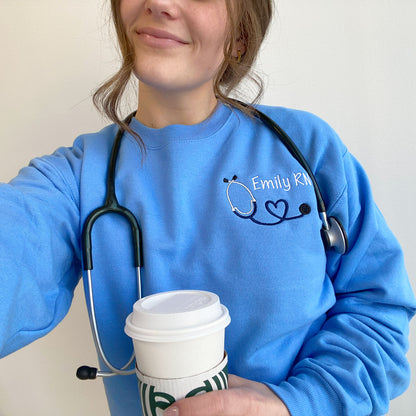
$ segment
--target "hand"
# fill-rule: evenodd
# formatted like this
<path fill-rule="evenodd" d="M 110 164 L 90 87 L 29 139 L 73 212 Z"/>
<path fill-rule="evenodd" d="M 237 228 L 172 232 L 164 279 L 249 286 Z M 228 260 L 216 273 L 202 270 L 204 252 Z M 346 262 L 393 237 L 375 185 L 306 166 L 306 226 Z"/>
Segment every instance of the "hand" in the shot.
<path fill-rule="evenodd" d="M 255 416 L 259 415 L 278 416 L 290 416 L 288 409 L 280 399 L 266 385 L 238 377 L 234 375 L 229 375 L 229 388 L 226 390 L 215 391 L 177 401 L 162 413 L 165 416 Z"/>

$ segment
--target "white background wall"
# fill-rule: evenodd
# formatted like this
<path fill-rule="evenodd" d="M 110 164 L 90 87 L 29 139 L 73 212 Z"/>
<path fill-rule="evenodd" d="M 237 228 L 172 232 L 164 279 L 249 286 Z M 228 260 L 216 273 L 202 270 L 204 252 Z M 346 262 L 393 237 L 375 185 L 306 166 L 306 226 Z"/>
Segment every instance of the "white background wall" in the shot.
<path fill-rule="evenodd" d="M 259 70 L 265 73 L 268 87 L 263 102 L 304 109 L 318 114 L 333 126 L 350 149 L 364 165 L 371 179 L 376 199 L 388 222 L 402 243 L 412 284 L 416 288 L 415 224 L 416 130 L 415 118 L 416 106 L 416 32 L 414 21 L 416 14 L 416 0 L 280 0 L 277 5 L 278 15 L 260 58 Z M 60 145 L 70 145 L 78 134 L 97 130 L 106 123 L 93 109 L 90 100 L 90 92 L 117 67 L 117 56 L 108 26 L 108 6 L 106 0 L 74 0 L 67 2 L 52 0 L 0 0 L 0 181 L 7 181 L 34 156 L 50 153 Z M 0 416 L 108 415 L 101 382 L 80 382 L 73 375 L 78 365 L 95 363 L 95 354 L 89 329 L 82 287 L 76 290 L 73 307 L 66 319 L 47 337 L 0 361 Z M 393 401 L 389 416 L 412 416 L 416 408 L 416 379 L 414 374 L 409 390 L 401 397 Z M 409 358 L 416 375 L 416 324 L 412 321 Z"/>

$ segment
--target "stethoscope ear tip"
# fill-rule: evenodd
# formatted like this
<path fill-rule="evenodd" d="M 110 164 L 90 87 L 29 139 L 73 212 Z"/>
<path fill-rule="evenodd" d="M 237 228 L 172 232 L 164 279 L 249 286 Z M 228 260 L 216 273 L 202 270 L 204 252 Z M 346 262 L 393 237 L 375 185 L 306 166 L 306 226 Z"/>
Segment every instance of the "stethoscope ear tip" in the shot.
<path fill-rule="evenodd" d="M 78 368 L 76 374 L 77 378 L 81 380 L 88 380 L 95 379 L 97 376 L 97 368 L 86 366 L 82 366 Z"/>

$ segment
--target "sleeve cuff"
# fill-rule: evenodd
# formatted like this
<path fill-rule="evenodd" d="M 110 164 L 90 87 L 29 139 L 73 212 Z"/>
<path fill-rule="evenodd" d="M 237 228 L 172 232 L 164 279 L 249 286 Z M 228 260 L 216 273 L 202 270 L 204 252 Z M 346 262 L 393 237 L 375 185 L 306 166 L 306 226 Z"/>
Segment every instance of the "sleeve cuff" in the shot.
<path fill-rule="evenodd" d="M 265 383 L 285 404 L 289 410 L 291 416 L 302 416 L 343 415 L 343 407 L 342 402 L 336 393 L 326 381 L 312 371 L 307 374 L 302 373 L 292 377 L 278 385 Z"/>

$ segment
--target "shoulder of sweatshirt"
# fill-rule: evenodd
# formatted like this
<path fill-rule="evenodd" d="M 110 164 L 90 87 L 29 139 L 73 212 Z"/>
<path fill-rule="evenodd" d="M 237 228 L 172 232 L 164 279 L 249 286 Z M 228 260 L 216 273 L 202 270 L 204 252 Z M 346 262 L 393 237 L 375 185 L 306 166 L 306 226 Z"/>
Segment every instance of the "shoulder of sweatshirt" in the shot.
<path fill-rule="evenodd" d="M 327 154 L 340 154 L 342 156 L 347 152 L 347 148 L 333 128 L 325 121 L 315 114 L 302 110 L 288 108 L 284 107 L 259 105 L 257 108 L 275 121 L 289 136 L 299 148 L 312 166 L 314 161 L 316 163 Z"/>
<path fill-rule="evenodd" d="M 117 130 L 117 126 L 112 124 L 105 127 L 98 132 L 82 134 L 76 138 L 71 146 L 63 146 L 58 148 L 51 154 L 33 158 L 28 165 L 37 168 L 42 167 L 47 170 L 46 166 L 60 170 L 66 165 L 73 168 L 76 170 L 77 162 L 82 162 L 87 153 L 89 157 L 93 154 L 107 156 L 111 149 Z"/>
<path fill-rule="evenodd" d="M 108 154 L 113 144 L 116 135 L 119 127 L 115 124 L 111 124 L 104 127 L 100 130 L 96 132 L 83 134 L 77 137 L 73 144 L 72 148 L 84 152 L 92 151 L 102 153 Z"/>
<path fill-rule="evenodd" d="M 350 171 L 352 165 L 347 161 L 351 156 L 346 147 L 332 127 L 326 122 L 314 114 L 305 111 L 281 107 L 259 106 L 258 108 L 275 121 L 289 136 L 299 149 L 308 163 L 317 181 L 324 198 L 328 211 L 335 205 L 348 186 L 349 177 L 354 177 Z"/>
<path fill-rule="evenodd" d="M 60 147 L 51 154 L 33 158 L 28 165 L 20 170 L 18 175 L 8 183 L 16 191 L 24 194 L 41 195 L 41 190 L 45 191 L 49 188 L 54 188 L 69 196 L 77 203 L 79 202 L 79 182 L 84 163 L 88 158 L 88 163 L 94 165 L 94 161 L 107 161 L 109 156 L 114 138 L 118 127 L 114 125 L 110 125 L 95 133 L 83 134 L 76 138 L 72 146 Z"/>

